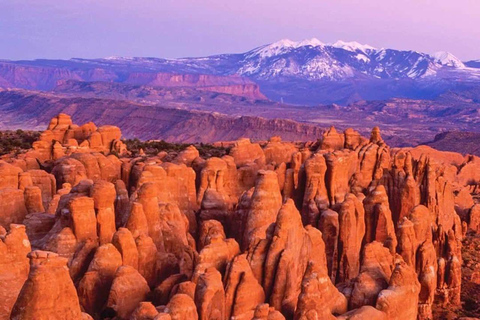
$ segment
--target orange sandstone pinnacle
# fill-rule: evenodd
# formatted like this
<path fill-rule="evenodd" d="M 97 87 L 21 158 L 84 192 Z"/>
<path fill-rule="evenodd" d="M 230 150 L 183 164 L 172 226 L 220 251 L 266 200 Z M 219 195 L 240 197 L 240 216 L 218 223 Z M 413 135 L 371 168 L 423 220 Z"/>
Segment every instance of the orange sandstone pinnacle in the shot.
<path fill-rule="evenodd" d="M 96 127 L 93 123 L 76 126 L 68 115 L 61 114 L 51 120 L 47 129 L 27 153 L 1 157 L 0 166 L 0 319 L 131 319 L 144 320 L 313 319 L 431 319 L 440 311 L 462 308 L 462 240 L 480 233 L 480 176 L 480 159 L 438 151 L 425 146 L 414 148 L 391 148 L 385 144 L 377 126 L 368 140 L 350 128 L 342 132 L 331 127 L 318 142 L 292 143 L 273 136 L 268 142 L 253 142 L 246 138 L 234 142 L 228 154 L 221 157 L 204 157 L 194 145 L 180 152 L 132 157 L 122 140 L 119 128 L 111 126 Z"/>

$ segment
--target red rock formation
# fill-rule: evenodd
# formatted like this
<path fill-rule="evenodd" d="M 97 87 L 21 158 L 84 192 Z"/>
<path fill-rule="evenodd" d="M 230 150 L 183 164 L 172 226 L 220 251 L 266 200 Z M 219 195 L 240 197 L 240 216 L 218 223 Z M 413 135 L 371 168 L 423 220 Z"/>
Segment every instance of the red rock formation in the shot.
<path fill-rule="evenodd" d="M 252 317 L 257 306 L 265 301 L 265 294 L 262 287 L 254 276 L 245 254 L 241 254 L 234 258 L 227 268 L 225 279 L 225 318 L 229 319 L 231 317 L 242 317 L 245 315 Z"/>
<path fill-rule="evenodd" d="M 19 175 L 21 174 L 22 170 L 19 168 L 3 161 L 0 161 L 0 189 L 9 188 L 18 188 L 19 186 Z"/>
<path fill-rule="evenodd" d="M 345 148 L 353 150 L 362 145 L 367 144 L 368 140 L 360 135 L 360 133 L 356 131 L 351 128 L 349 128 L 344 131 L 345 139 Z"/>
<path fill-rule="evenodd" d="M 475 204 L 470 210 L 469 215 L 469 226 L 468 224 L 469 229 L 470 229 L 477 232 L 478 233 L 480 233 L 480 206 L 479 204 Z"/>
<path fill-rule="evenodd" d="M 357 154 L 347 149 L 344 149 L 325 154 L 327 166 L 326 179 L 326 186 L 330 204 L 331 205 L 343 202 L 346 194 L 350 191 L 349 182 L 354 172 L 357 161 Z"/>
<path fill-rule="evenodd" d="M 304 165 L 306 178 L 305 185 L 305 190 L 302 208 L 302 216 L 304 223 L 314 225 L 318 219 L 319 212 L 321 208 L 325 208 L 328 206 L 329 198 L 327 191 L 325 175 L 327 170 L 326 162 L 324 157 L 318 153 L 306 160 Z"/>
<path fill-rule="evenodd" d="M 130 206 L 129 199 L 129 195 L 124 181 L 118 179 L 115 183 L 116 196 L 115 203 L 115 220 L 116 228 L 118 228 L 126 225 L 129 217 Z"/>
<path fill-rule="evenodd" d="M 338 244 L 339 248 L 338 257 L 339 255 L 338 275 L 335 281 L 343 282 L 356 277 L 360 270 L 360 253 L 363 239 L 365 235 L 365 213 L 361 202 L 354 194 L 348 194 L 341 205 L 338 216 L 340 229 L 339 230 Z"/>
<path fill-rule="evenodd" d="M 96 214 L 97 226 L 97 230 L 100 244 L 105 244 L 111 242 L 113 235 L 115 232 L 115 210 L 114 203 L 116 196 L 115 186 L 111 183 L 102 180 L 95 182 L 90 191 L 90 196 L 93 200 Z"/>
<path fill-rule="evenodd" d="M 366 229 L 365 242 L 369 243 L 373 241 L 380 241 L 389 247 L 392 253 L 396 249 L 397 242 L 394 225 L 392 219 L 392 214 L 389 207 L 388 198 L 386 191 L 383 185 L 379 185 L 364 199 L 365 215 L 365 219 Z"/>
<path fill-rule="evenodd" d="M 380 291 L 387 288 L 393 269 L 394 258 L 389 251 L 388 248 L 383 247 L 381 243 L 375 241 L 366 245 L 364 251 L 362 263 L 359 276 L 355 278 L 350 298 L 349 304 L 352 309 L 360 307 L 364 305 L 370 305 L 374 306 Z"/>
<path fill-rule="evenodd" d="M 81 311 L 79 302 L 74 285 L 68 273 L 67 260 L 60 257 L 55 253 L 42 251 L 34 251 L 29 253 L 30 263 L 30 272 L 28 278 L 23 287 L 12 311 L 11 318 L 16 320 L 25 319 L 37 320 L 48 319 L 89 319 Z"/>
<path fill-rule="evenodd" d="M 157 279 L 156 271 L 157 269 L 157 256 L 156 258 L 157 249 L 154 242 L 153 242 L 152 238 L 144 235 L 141 235 L 136 238 L 136 242 L 138 253 L 138 270 L 141 275 L 146 279 L 149 286 L 154 287 L 156 283 Z"/>
<path fill-rule="evenodd" d="M 462 219 L 464 221 L 468 219 L 468 214 L 470 210 L 471 207 L 475 204 L 469 189 L 467 188 L 462 188 L 455 197 L 455 209 L 457 213 Z"/>
<path fill-rule="evenodd" d="M 199 318 L 196 305 L 191 297 L 185 294 L 175 294 L 170 300 L 163 312 L 158 315 L 155 319 L 158 320 L 198 320 Z"/>
<path fill-rule="evenodd" d="M 214 268 L 207 268 L 205 272 L 198 277 L 194 300 L 198 310 L 199 320 L 216 319 L 225 319 L 225 294 L 222 282 L 221 274 Z"/>
<path fill-rule="evenodd" d="M 335 128 L 332 126 L 331 128 L 324 133 L 322 138 L 321 141 L 320 149 L 322 150 L 326 150 L 331 151 L 342 149 L 344 148 L 345 140 L 345 136 L 342 134 L 337 132 Z"/>
<path fill-rule="evenodd" d="M 371 306 L 363 306 L 359 308 L 352 310 L 336 318 L 339 320 L 361 320 L 365 319 L 374 320 L 386 320 L 388 319 L 386 313 L 379 310 Z"/>
<path fill-rule="evenodd" d="M 203 220 L 215 219 L 221 221 L 225 227 L 229 227 L 227 222 L 237 200 L 238 187 L 237 182 L 237 169 L 232 157 L 227 156 L 221 159 L 213 157 L 206 160 L 200 174 L 200 184 L 198 187 L 197 202 L 201 204 L 200 219 Z"/>
<path fill-rule="evenodd" d="M 223 274 L 224 274 L 228 264 L 235 256 L 239 254 L 240 250 L 238 243 L 233 239 L 226 239 L 223 237 L 224 233 L 219 223 L 215 227 L 221 229 L 213 233 L 221 236 L 212 237 L 208 240 L 212 242 L 205 242 L 205 245 L 200 252 L 199 252 L 194 271 L 192 281 L 194 282 L 209 268 L 214 267 Z"/>
<path fill-rule="evenodd" d="M 30 170 L 27 172 L 30 177 L 32 181 L 32 185 L 39 187 L 41 191 L 42 203 L 45 208 L 47 208 L 57 191 L 57 186 L 55 176 L 46 172 L 42 170 Z"/>
<path fill-rule="evenodd" d="M 318 228 L 322 233 L 323 240 L 325 244 L 325 250 L 327 263 L 328 273 L 332 281 L 332 282 L 336 283 L 337 272 L 338 268 L 338 252 L 339 248 L 338 247 L 339 243 L 338 242 L 340 229 L 339 222 L 339 217 L 338 213 L 330 209 L 325 209 L 321 214 L 318 225 Z"/>
<path fill-rule="evenodd" d="M 432 241 L 431 233 L 429 232 L 427 239 L 419 248 L 417 252 L 418 257 L 416 266 L 418 278 L 421 286 L 419 295 L 418 318 L 421 319 L 432 319 L 432 307 L 435 296 L 435 291 L 437 287 L 437 280 L 438 266 L 436 253 Z"/>
<path fill-rule="evenodd" d="M 21 189 L 8 188 L 0 189 L 0 202 L 2 205 L 2 213 L 0 216 L 0 226 L 7 227 L 12 223 L 21 223 L 24 219 L 28 212 L 25 204 L 24 193 Z"/>
<path fill-rule="evenodd" d="M 26 234 L 24 226 L 11 224 L 9 232 L 5 234 L 0 234 L 0 281 L 2 285 L 0 287 L 0 319 L 5 320 L 10 319 L 10 313 L 24 283 L 27 280 L 29 272 L 29 262 L 27 255 L 31 250 L 30 243 Z"/>
<path fill-rule="evenodd" d="M 284 143 L 276 136 L 267 142 L 253 143 L 245 139 L 235 142 L 229 154 L 220 158 L 204 156 L 193 146 L 181 151 L 134 158 L 116 157 L 120 134 L 118 128 L 106 126 L 98 128 L 92 123 L 76 127 L 68 116 L 60 115 L 53 120 L 32 151 L 0 163 L 0 264 L 0 301 L 1 319 L 7 319 L 13 307 L 12 319 L 72 319 L 89 319 L 80 309 L 95 318 L 136 319 L 333 319 L 432 319 L 437 306 L 452 308 L 461 305 L 462 238 L 480 230 L 480 214 L 474 187 L 465 186 L 464 168 L 477 161 L 426 149 L 390 149 L 382 139 L 378 128 L 374 128 L 369 141 L 351 129 L 342 134 L 331 129 L 319 143 Z M 30 252 L 32 266 L 27 281 L 30 240 L 32 247 L 54 252 Z M 26 225 L 10 225 L 12 221 Z"/>
<path fill-rule="evenodd" d="M 276 174 L 271 171 L 261 171 L 258 176 L 250 202 L 250 206 L 246 220 L 244 235 L 242 246 L 244 248 L 248 248 L 251 244 L 257 240 L 266 238 L 268 230 L 275 221 L 282 202 Z"/>
<path fill-rule="evenodd" d="M 271 163 L 277 164 L 286 163 L 291 163 L 293 154 L 297 152 L 297 149 L 294 144 L 281 141 L 281 137 L 271 137 L 267 145 L 263 149 L 265 156 L 266 163 L 270 164 Z"/>
<path fill-rule="evenodd" d="M 85 167 L 81 162 L 75 159 L 71 158 L 62 158 L 56 162 L 54 167 L 52 173 L 55 177 L 58 183 L 62 185 L 62 184 L 67 183 L 73 186 L 77 185 L 80 181 L 87 178 L 87 175 Z"/>
<path fill-rule="evenodd" d="M 28 213 L 34 213 L 45 212 L 45 210 L 43 206 L 42 199 L 41 189 L 39 187 L 33 186 L 29 186 L 25 188 L 24 196 L 25 198 L 25 203 L 27 210 Z"/>
<path fill-rule="evenodd" d="M 384 173 L 382 169 L 390 167 L 390 151 L 387 145 L 382 144 L 381 140 L 374 142 L 372 141 L 362 147 L 358 150 L 358 166 L 355 175 L 355 187 L 363 191 L 369 186 L 371 182 L 380 179 Z"/>
<path fill-rule="evenodd" d="M 234 159 L 236 165 L 240 167 L 250 162 L 257 163 L 261 165 L 265 163 L 265 155 L 260 145 L 255 143 L 251 143 L 250 139 L 239 139 L 235 144 L 230 153 L 230 154 Z"/>
<path fill-rule="evenodd" d="M 270 308 L 268 304 L 259 304 L 255 310 L 254 315 L 252 319 L 255 320 L 284 320 L 285 318 L 280 312 L 271 307 Z"/>
<path fill-rule="evenodd" d="M 347 299 L 337 290 L 328 277 L 325 270 L 311 262 L 308 267 L 303 280 L 301 293 L 298 299 L 298 306 L 295 312 L 294 320 L 306 320 L 311 318 L 324 319 L 337 319 L 333 314 L 341 314 L 347 312 Z"/>
<path fill-rule="evenodd" d="M 130 317 L 131 320 L 154 320 L 155 318 L 158 314 L 159 313 L 153 304 L 149 302 L 141 302 L 138 306 L 134 311 Z"/>
<path fill-rule="evenodd" d="M 131 314 L 134 312 L 140 302 L 145 300 L 150 290 L 146 281 L 132 266 L 122 266 L 117 269 L 115 274 L 106 305 L 107 310 L 113 310 L 113 312 L 118 319 L 130 319 Z"/>
<path fill-rule="evenodd" d="M 111 244 L 106 244 L 99 247 L 96 251 L 87 271 L 81 280 L 78 285 L 78 294 L 80 303 L 85 311 L 94 316 L 98 316 L 103 309 L 109 296 L 110 288 L 115 277 L 116 271 L 122 264 L 122 257 L 116 248 Z"/>
<path fill-rule="evenodd" d="M 388 319 L 417 319 L 418 297 L 420 286 L 413 268 L 409 266 L 402 261 L 399 261 L 396 265 L 389 283 L 389 288 L 380 292 L 376 305 L 376 308 L 386 313 Z"/>
<path fill-rule="evenodd" d="M 280 310 L 285 314 L 291 315 L 295 312 L 301 282 L 307 266 L 308 260 L 311 255 L 312 246 L 312 240 L 302 226 L 300 216 L 294 205 L 293 200 L 289 200 L 282 207 L 278 214 L 272 239 L 265 261 L 263 284 L 267 298 L 275 309 Z"/>
<path fill-rule="evenodd" d="M 132 202 L 130 213 L 126 226 L 131 232 L 134 237 L 135 238 L 141 235 L 148 236 L 148 222 L 145 215 L 142 204 L 138 202 Z"/>
<path fill-rule="evenodd" d="M 122 265 L 129 266 L 133 267 L 134 269 L 138 269 L 138 251 L 136 245 L 135 240 L 132 235 L 132 234 L 128 229 L 124 228 L 119 228 L 113 236 L 112 243 L 117 249 L 122 256 Z"/>
<path fill-rule="evenodd" d="M 87 197 L 78 197 L 72 199 L 69 203 L 69 209 L 72 221 L 72 229 L 75 236 L 78 241 L 90 239 L 97 239 L 97 222 L 94 209 L 94 199 Z"/>

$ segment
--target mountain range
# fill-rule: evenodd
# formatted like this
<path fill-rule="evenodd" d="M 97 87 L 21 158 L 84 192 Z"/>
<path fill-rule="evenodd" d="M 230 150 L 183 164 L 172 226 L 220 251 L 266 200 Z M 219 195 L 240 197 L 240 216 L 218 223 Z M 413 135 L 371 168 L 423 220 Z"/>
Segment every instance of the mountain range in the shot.
<path fill-rule="evenodd" d="M 0 61 L 0 87 L 14 87 L 28 89 L 50 90 L 56 86 L 59 80 L 108 81 L 139 85 L 168 86 L 202 86 L 214 91 L 229 93 L 226 87 L 237 86 L 234 93 L 260 99 L 264 98 L 260 91 L 269 99 L 295 104 L 310 105 L 336 103 L 343 105 L 361 100 L 373 100 L 395 98 L 432 99 L 450 90 L 455 90 L 459 85 L 474 87 L 480 83 L 480 61 L 463 62 L 448 51 L 429 54 L 413 51 L 378 48 L 353 42 L 338 41 L 332 44 L 325 44 L 315 38 L 298 42 L 285 39 L 277 42 L 259 47 L 244 53 L 232 54 L 223 54 L 205 57 L 171 59 L 111 57 L 99 59 L 44 60 L 24 61 Z"/>
<path fill-rule="evenodd" d="M 413 146 L 434 141 L 436 147 L 445 144 L 447 149 L 460 151 L 453 142 L 458 134 L 448 135 L 449 139 L 438 139 L 446 132 L 473 132 L 461 137 L 468 140 L 480 131 L 480 60 L 463 62 L 450 53 L 442 52 L 431 54 L 390 49 L 379 49 L 354 42 L 323 43 L 316 39 L 298 42 L 283 40 L 239 54 L 223 54 L 209 57 L 172 59 L 111 57 L 100 59 L 87 59 L 15 61 L 0 61 L 0 129 L 37 129 L 46 125 L 49 119 L 61 112 L 71 114 L 74 120 L 80 123 L 91 121 L 120 126 L 126 137 L 149 139 L 165 139 L 178 142 L 209 142 L 219 140 L 230 140 L 245 136 L 255 139 L 265 139 L 272 135 L 279 135 L 288 140 L 316 139 L 328 126 L 335 125 L 340 131 L 351 127 L 363 134 L 368 134 L 373 126 L 380 126 L 385 141 L 393 146 Z"/>

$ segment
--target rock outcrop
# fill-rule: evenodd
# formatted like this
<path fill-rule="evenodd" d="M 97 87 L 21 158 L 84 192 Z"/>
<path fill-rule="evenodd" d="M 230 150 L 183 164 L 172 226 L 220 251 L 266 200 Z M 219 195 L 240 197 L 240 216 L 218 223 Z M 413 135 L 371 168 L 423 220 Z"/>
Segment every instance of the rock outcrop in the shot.
<path fill-rule="evenodd" d="M 30 268 L 29 260 L 27 256 L 31 250 L 31 247 L 23 225 L 17 225 L 11 224 L 8 233 L 0 235 L 0 281 L 2 284 L 0 287 L 0 319 L 5 320 L 10 319 L 10 314 L 14 304 L 18 297 L 19 293 L 28 277 Z"/>
<path fill-rule="evenodd" d="M 0 319 L 105 319 L 168 320 L 255 319 L 259 320 L 306 319 L 433 319 L 438 307 L 454 309 L 461 306 L 462 278 L 462 239 L 480 231 L 480 210 L 476 186 L 468 185 L 465 176 L 477 160 L 423 148 L 390 149 L 383 140 L 379 129 L 375 127 L 368 140 L 349 128 L 343 133 L 330 128 L 317 143 L 285 143 L 277 136 L 261 143 L 243 139 L 232 143 L 228 155 L 217 157 L 202 156 L 202 149 L 191 146 L 179 152 L 163 152 L 154 156 L 142 155 L 132 159 L 120 139 L 121 133 L 116 127 L 106 126 L 98 128 L 92 123 L 76 127 L 68 116 L 61 114 L 53 119 L 32 150 L 20 155 L 3 157 L 0 168 Z"/>
<path fill-rule="evenodd" d="M 75 287 L 66 268 L 67 260 L 58 256 L 56 253 L 41 251 L 34 251 L 29 253 L 30 263 L 30 272 L 28 278 L 23 287 L 15 304 L 10 318 L 17 320 L 23 319 L 40 319 L 88 319 L 87 316 L 82 314 Z"/>

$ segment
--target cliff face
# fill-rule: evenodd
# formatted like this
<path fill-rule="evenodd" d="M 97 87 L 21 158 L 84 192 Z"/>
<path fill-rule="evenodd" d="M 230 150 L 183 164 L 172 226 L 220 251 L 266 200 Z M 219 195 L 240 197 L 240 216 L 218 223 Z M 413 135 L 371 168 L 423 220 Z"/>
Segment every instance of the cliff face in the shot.
<path fill-rule="evenodd" d="M 98 68 L 94 68 L 87 70 L 72 70 L 67 68 L 42 66 L 12 64 L 7 62 L 0 62 L 0 83 L 2 87 L 9 88 L 18 88 L 44 90 L 50 90 L 55 87 L 58 81 L 69 79 L 73 80 L 94 81 L 113 81 L 119 77 L 113 72 Z"/>
<path fill-rule="evenodd" d="M 321 134 L 322 130 L 318 126 L 303 124 L 291 120 L 275 119 L 266 119 L 258 117 L 233 117 L 212 113 L 183 110 L 163 107 L 159 105 L 141 105 L 130 101 L 74 97 L 70 97 L 45 93 L 27 91 L 11 90 L 0 92 L 0 113 L 5 127 L 14 128 L 21 126 L 25 129 L 33 129 L 38 128 L 49 122 L 52 117 L 61 112 L 69 113 L 75 121 L 83 123 L 93 121 L 99 124 L 113 124 L 120 127 L 126 137 L 137 137 L 141 139 L 163 139 L 175 142 L 212 142 L 220 140 L 235 140 L 241 137 L 248 137 L 258 140 L 265 140 L 277 134 L 286 140 L 316 140 Z"/>
<path fill-rule="evenodd" d="M 263 100 L 267 99 L 260 91 L 260 89 L 258 85 L 252 83 L 248 84 L 244 84 L 226 85 L 222 86 L 218 85 L 214 86 L 208 86 L 199 88 L 199 90 L 215 92 L 228 94 L 238 96 L 240 96 L 252 99 Z"/>
<path fill-rule="evenodd" d="M 5 319 L 264 319 L 438 319 L 445 310 L 475 317 L 478 304 L 470 301 L 468 310 L 462 310 L 462 264 L 462 244 L 479 232 L 480 214 L 476 200 L 480 192 L 479 158 L 441 152 L 430 148 L 390 148 L 383 140 L 379 128 L 374 128 L 369 139 L 350 129 L 340 133 L 332 127 L 315 143 L 289 143 L 276 136 L 261 144 L 243 138 L 233 142 L 227 156 L 206 158 L 193 146 L 176 153 L 132 157 L 120 139 L 121 133 L 117 126 L 75 125 L 69 115 L 59 113 L 52 120 L 28 153 L 5 155 L 0 162 L 0 275 L 2 282 L 0 308 Z M 294 123 L 273 122 L 271 128 L 299 130 Z M 262 121 L 240 119 L 246 127 L 258 128 Z M 479 276 L 470 267 L 471 283 Z"/>
<path fill-rule="evenodd" d="M 118 82 L 133 85 L 146 85 L 154 87 L 176 87 L 199 88 L 213 92 L 226 93 L 233 95 L 262 100 L 267 98 L 260 91 L 258 86 L 254 83 L 246 78 L 234 75 L 230 76 L 221 76 L 202 74 L 181 74 L 162 72 L 140 72 L 133 70 L 119 70 L 108 68 L 97 67 L 79 68 L 69 68 L 60 64 L 59 66 L 43 66 L 31 64 L 20 64 L 5 62 L 0 62 L 0 87 L 9 88 L 19 88 L 35 90 L 51 90 L 56 87 L 58 83 L 71 80 L 92 82 L 96 81 L 111 82 Z"/>

